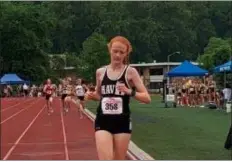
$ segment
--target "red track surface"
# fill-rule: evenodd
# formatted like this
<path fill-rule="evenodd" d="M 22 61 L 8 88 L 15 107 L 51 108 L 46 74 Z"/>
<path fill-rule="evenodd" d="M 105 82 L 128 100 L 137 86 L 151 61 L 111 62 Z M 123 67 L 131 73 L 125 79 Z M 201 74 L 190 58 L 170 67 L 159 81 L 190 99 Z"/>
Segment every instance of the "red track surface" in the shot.
<path fill-rule="evenodd" d="M 80 119 L 75 105 L 72 105 L 69 113 L 65 116 L 62 115 L 61 111 L 61 102 L 58 98 L 54 100 L 54 113 L 50 116 L 47 115 L 45 107 L 45 102 L 44 98 L 33 98 L 35 99 L 27 98 L 9 98 L 5 99 L 1 99 L 1 159 L 10 160 L 97 160 L 97 156 L 94 138 L 94 133 L 93 124 L 86 116 L 84 119 Z"/>

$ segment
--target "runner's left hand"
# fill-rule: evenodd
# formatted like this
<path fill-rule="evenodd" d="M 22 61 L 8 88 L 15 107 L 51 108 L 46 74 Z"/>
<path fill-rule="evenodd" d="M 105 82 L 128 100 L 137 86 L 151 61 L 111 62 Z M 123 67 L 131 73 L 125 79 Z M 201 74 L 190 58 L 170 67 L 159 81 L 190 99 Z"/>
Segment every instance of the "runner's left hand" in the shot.
<path fill-rule="evenodd" d="M 132 94 L 131 93 L 131 89 L 128 89 L 125 85 L 124 83 L 120 83 L 116 85 L 118 86 L 116 88 L 121 92 L 123 92 L 127 94 L 128 95 Z"/>

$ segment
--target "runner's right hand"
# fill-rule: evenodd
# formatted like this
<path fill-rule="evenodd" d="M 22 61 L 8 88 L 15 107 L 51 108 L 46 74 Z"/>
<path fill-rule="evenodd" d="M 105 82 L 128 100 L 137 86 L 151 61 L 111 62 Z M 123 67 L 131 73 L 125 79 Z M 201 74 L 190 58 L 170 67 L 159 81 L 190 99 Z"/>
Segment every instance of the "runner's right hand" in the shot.
<path fill-rule="evenodd" d="M 88 100 L 94 100 L 96 97 L 95 91 L 87 91 L 85 94 L 85 99 Z"/>

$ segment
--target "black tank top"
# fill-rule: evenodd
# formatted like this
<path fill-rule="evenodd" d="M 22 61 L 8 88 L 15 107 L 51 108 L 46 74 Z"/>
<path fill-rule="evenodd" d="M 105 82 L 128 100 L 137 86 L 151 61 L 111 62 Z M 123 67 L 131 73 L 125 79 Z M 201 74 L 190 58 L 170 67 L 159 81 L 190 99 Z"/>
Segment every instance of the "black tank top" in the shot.
<path fill-rule="evenodd" d="M 130 96 L 121 93 L 116 89 L 117 82 L 120 82 L 125 84 L 128 89 L 129 87 L 129 86 L 126 79 L 126 74 L 128 67 L 127 65 L 119 76 L 119 78 L 115 80 L 112 80 L 108 77 L 107 72 L 107 66 L 106 68 L 101 85 L 101 99 L 99 105 L 97 109 L 97 115 L 110 116 L 130 116 L 130 107 L 129 109 Z"/>
<path fill-rule="evenodd" d="M 70 93 L 72 89 L 71 85 L 68 85 L 66 84 L 62 86 L 62 93 L 65 94 L 69 94 Z"/>

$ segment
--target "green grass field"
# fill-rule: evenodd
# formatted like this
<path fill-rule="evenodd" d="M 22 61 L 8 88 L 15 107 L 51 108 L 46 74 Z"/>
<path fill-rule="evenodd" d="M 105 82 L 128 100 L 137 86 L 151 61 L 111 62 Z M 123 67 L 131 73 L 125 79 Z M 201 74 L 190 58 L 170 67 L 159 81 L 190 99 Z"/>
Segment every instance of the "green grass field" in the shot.
<path fill-rule="evenodd" d="M 142 104 L 134 100 L 130 104 L 132 113 L 133 129 L 132 140 L 141 148 L 157 160 L 231 160 L 231 151 L 224 149 L 224 144 L 229 128 L 231 118 L 231 114 L 227 114 L 224 112 L 215 110 L 211 110 L 207 108 L 164 108 L 164 104 L 161 102 L 161 98 L 152 96 L 152 103 L 148 105 Z M 87 105 L 88 109 L 95 113 L 98 103 L 94 102 L 88 102 Z"/>

